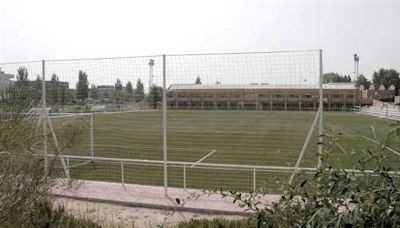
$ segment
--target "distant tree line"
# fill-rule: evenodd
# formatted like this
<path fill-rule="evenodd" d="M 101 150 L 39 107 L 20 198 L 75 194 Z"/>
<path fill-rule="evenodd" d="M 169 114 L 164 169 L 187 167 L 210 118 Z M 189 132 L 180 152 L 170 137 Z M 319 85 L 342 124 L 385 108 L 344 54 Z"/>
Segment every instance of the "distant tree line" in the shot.
<path fill-rule="evenodd" d="M 347 82 L 351 82 L 351 78 L 350 75 L 343 75 L 343 76 L 338 74 L 338 73 L 331 72 L 329 73 L 325 73 L 323 76 L 323 83 L 336 83 Z"/>
<path fill-rule="evenodd" d="M 84 71 L 80 70 L 78 73 L 78 81 L 76 85 L 76 89 L 69 89 L 67 82 L 61 82 L 57 74 L 53 72 L 50 82 L 46 81 L 46 102 L 51 105 L 56 105 L 62 107 L 67 104 L 75 104 L 73 103 L 84 104 L 89 99 L 97 100 L 101 98 L 99 88 L 94 83 L 90 84 L 88 78 L 88 74 Z M 123 86 L 122 81 L 118 78 L 114 84 L 112 94 L 103 94 L 114 103 L 133 102 L 143 102 L 146 98 L 150 105 L 156 104 L 157 102 L 161 101 L 162 95 L 162 88 L 158 86 L 154 85 L 150 88 L 150 92 L 146 95 L 144 90 L 144 86 L 140 78 L 136 82 L 136 88 L 134 89 L 131 81 L 129 81 Z M 28 80 L 28 70 L 24 67 L 18 67 L 15 83 L 3 92 L 0 100 L 9 100 L 13 102 L 21 100 L 29 100 L 37 104 L 41 101 L 42 95 L 42 80 L 38 74 L 36 80 L 32 81 Z"/>
<path fill-rule="evenodd" d="M 372 85 L 377 89 L 381 85 L 385 86 L 386 89 L 391 85 L 395 86 L 396 90 L 396 96 L 400 87 L 400 83 L 399 72 L 393 69 L 386 69 L 382 68 L 372 74 L 372 81 L 369 80 L 361 73 L 355 81 L 356 85 L 359 86 L 363 85 L 364 88 L 367 89 Z M 323 75 L 323 83 L 351 82 L 352 80 L 349 75 L 339 75 L 338 73 L 330 72 L 332 73 L 327 73 Z"/>

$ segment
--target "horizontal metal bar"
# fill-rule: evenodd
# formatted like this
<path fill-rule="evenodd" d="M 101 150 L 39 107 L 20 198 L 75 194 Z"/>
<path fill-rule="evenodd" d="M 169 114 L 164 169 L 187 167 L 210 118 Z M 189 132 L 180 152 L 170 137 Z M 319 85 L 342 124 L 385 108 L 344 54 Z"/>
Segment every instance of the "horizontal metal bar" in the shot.
<path fill-rule="evenodd" d="M 192 168 L 202 168 L 239 169 L 245 171 L 252 171 L 255 167 L 259 173 L 259 171 L 280 172 L 285 172 L 294 171 L 296 167 L 282 166 L 267 166 L 245 165 L 226 164 L 214 163 L 200 163 L 192 162 L 172 161 L 168 161 L 168 165 L 177 165 L 184 166 L 182 165 L 190 166 L 196 163 L 196 167 Z M 115 158 L 99 157 L 81 156 L 71 155 L 63 155 L 64 157 L 68 157 L 73 159 L 92 160 L 104 161 L 115 162 L 120 162 L 122 161 L 126 163 L 141 164 L 151 164 L 162 165 L 164 161 L 160 160 L 133 159 Z M 304 167 L 299 167 L 298 172 L 304 171 L 309 172 L 316 172 L 318 168 Z M 361 170 L 351 169 L 341 169 L 347 172 L 363 173 Z M 364 170 L 364 173 L 370 174 L 374 174 L 376 172 L 373 170 Z M 389 171 L 388 174 L 400 174 L 399 172 L 395 171 Z M 54 157 L 57 155 L 52 154 L 48 154 L 49 157 Z"/>

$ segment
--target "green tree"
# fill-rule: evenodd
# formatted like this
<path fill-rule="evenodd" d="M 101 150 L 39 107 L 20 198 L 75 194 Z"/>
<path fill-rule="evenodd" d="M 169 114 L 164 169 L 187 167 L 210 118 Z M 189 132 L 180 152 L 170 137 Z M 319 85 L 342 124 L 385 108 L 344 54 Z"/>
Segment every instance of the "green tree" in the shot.
<path fill-rule="evenodd" d="M 18 84 L 21 84 L 27 86 L 29 85 L 28 77 L 28 73 L 27 68 L 26 68 L 22 66 L 23 67 L 19 67 L 17 71 L 17 80 Z"/>
<path fill-rule="evenodd" d="M 198 76 L 195 81 L 195 84 L 203 84 L 201 82 L 201 78 Z"/>
<path fill-rule="evenodd" d="M 60 89 L 58 76 L 54 73 L 53 72 L 51 79 L 51 93 L 52 99 L 51 99 L 53 104 L 58 104 L 59 102 L 59 89 Z"/>
<path fill-rule="evenodd" d="M 59 95 L 59 100 L 61 108 L 63 108 L 67 101 L 68 91 L 67 93 L 67 88 L 63 86 L 60 88 Z"/>
<path fill-rule="evenodd" d="M 140 77 L 137 81 L 136 86 L 135 96 L 135 100 L 138 102 L 143 100 L 144 98 L 144 87 L 143 82 L 142 84 Z"/>
<path fill-rule="evenodd" d="M 134 93 L 132 84 L 129 80 L 126 85 L 127 96 L 129 101 L 133 100 L 134 94 Z"/>
<path fill-rule="evenodd" d="M 14 85 L 10 88 L 10 94 L 11 98 L 13 101 L 17 101 L 32 100 L 32 98 L 30 94 L 30 88 L 28 78 L 28 72 L 26 68 L 22 66 L 18 68 L 17 73 L 17 77 L 16 75 L 17 80 Z"/>
<path fill-rule="evenodd" d="M 372 81 L 376 89 L 377 88 L 381 85 L 381 84 L 385 86 L 385 88 L 387 88 L 391 85 L 394 85 L 396 89 L 396 94 L 398 94 L 398 90 L 400 87 L 400 83 L 399 74 L 396 70 L 392 69 L 385 69 L 381 68 L 376 72 L 373 73 L 373 77 Z"/>
<path fill-rule="evenodd" d="M 37 75 L 37 79 L 35 80 L 34 87 L 34 92 L 35 100 L 38 102 L 40 102 L 42 97 L 42 81 L 39 75 Z"/>
<path fill-rule="evenodd" d="M 84 100 L 88 98 L 89 89 L 88 86 L 89 86 L 88 77 L 85 71 L 79 71 L 79 79 L 77 85 L 77 98 L 80 102 L 84 102 Z"/>
<path fill-rule="evenodd" d="M 161 87 L 154 85 L 153 85 L 150 90 L 149 96 L 148 98 L 149 104 L 152 108 L 156 109 L 159 102 L 162 101 L 162 95 L 163 91 L 162 87 Z"/>
<path fill-rule="evenodd" d="M 122 83 L 118 78 L 115 84 L 115 92 L 114 96 L 116 103 L 121 103 L 121 102 L 123 99 L 123 87 Z"/>
<path fill-rule="evenodd" d="M 356 85 L 359 86 L 363 85 L 365 89 L 368 89 L 370 87 L 371 83 L 365 76 L 361 74 L 356 81 Z"/>
<path fill-rule="evenodd" d="M 96 86 L 93 82 L 91 85 L 90 92 L 90 98 L 95 99 L 97 100 L 98 98 L 98 91 Z"/>
<path fill-rule="evenodd" d="M 323 76 L 323 83 L 334 83 L 347 82 L 351 82 L 351 77 L 348 75 L 338 75 L 340 74 L 333 72 L 329 72 L 331 73 L 325 73 Z"/>

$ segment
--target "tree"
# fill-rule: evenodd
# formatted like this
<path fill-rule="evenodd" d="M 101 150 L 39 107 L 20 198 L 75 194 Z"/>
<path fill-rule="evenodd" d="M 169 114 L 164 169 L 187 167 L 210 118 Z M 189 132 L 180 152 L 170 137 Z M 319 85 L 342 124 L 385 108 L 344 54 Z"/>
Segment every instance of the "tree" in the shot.
<path fill-rule="evenodd" d="M 371 83 L 365 76 L 361 74 L 356 81 L 356 85 L 359 86 L 363 85 L 364 88 L 367 89 L 370 87 Z"/>
<path fill-rule="evenodd" d="M 63 108 L 67 101 L 67 96 L 68 96 L 67 92 L 67 88 L 63 86 L 60 88 L 59 95 L 59 100 L 61 107 L 62 108 Z"/>
<path fill-rule="evenodd" d="M 163 91 L 162 87 L 161 87 L 154 85 L 153 85 L 150 90 L 149 96 L 148 98 L 149 104 L 152 108 L 156 109 L 157 108 L 157 104 L 161 101 L 162 101 L 162 95 Z"/>
<path fill-rule="evenodd" d="M 53 72 L 51 79 L 51 89 L 52 103 L 54 104 L 58 104 L 59 100 L 59 81 L 58 76 L 54 73 Z"/>
<path fill-rule="evenodd" d="M 30 88 L 28 78 L 28 72 L 26 68 L 22 66 L 18 68 L 17 73 L 17 80 L 14 85 L 10 89 L 10 93 L 11 99 L 15 101 L 32 100 L 32 96 L 30 94 Z"/>
<path fill-rule="evenodd" d="M 132 100 L 134 96 L 134 93 L 132 84 L 129 80 L 126 85 L 126 89 L 128 98 L 128 100 Z"/>
<path fill-rule="evenodd" d="M 201 78 L 198 76 L 195 81 L 195 84 L 203 84 L 201 82 Z"/>
<path fill-rule="evenodd" d="M 34 95 L 37 102 L 41 102 L 40 101 L 42 97 L 42 81 L 39 75 L 37 75 L 37 79 L 35 80 L 34 89 Z"/>
<path fill-rule="evenodd" d="M 118 78 L 115 84 L 115 92 L 114 97 L 116 102 L 119 103 L 123 100 L 123 88 L 122 83 Z"/>
<path fill-rule="evenodd" d="M 28 78 L 28 72 L 26 68 L 24 67 L 19 67 L 17 71 L 17 81 L 20 85 L 21 84 L 28 86 L 29 85 Z"/>
<path fill-rule="evenodd" d="M 351 77 L 348 75 L 343 75 L 345 76 L 339 75 L 340 74 L 333 72 L 329 72 L 331 73 L 325 73 L 323 76 L 323 82 L 324 84 L 329 83 L 334 83 L 347 82 L 351 82 Z"/>
<path fill-rule="evenodd" d="M 142 84 L 140 77 L 137 81 L 136 85 L 135 98 L 136 102 L 142 101 L 144 98 L 144 87 L 143 82 Z"/>
<path fill-rule="evenodd" d="M 396 89 L 396 95 L 398 94 L 398 90 L 400 87 L 400 83 L 399 74 L 396 70 L 392 69 L 385 69 L 381 68 L 378 72 L 374 72 L 372 81 L 375 87 L 376 88 L 377 88 L 381 85 L 384 85 L 386 89 L 387 88 L 391 85 L 394 85 Z"/>
<path fill-rule="evenodd" d="M 81 70 L 79 72 L 79 79 L 77 85 L 77 96 L 76 96 L 79 101 L 84 102 L 84 100 L 88 98 L 89 89 L 88 87 L 89 85 L 87 73 Z"/>
<path fill-rule="evenodd" d="M 90 93 L 90 98 L 95 99 L 97 100 L 98 98 L 98 91 L 95 84 L 93 83 L 91 84 Z"/>

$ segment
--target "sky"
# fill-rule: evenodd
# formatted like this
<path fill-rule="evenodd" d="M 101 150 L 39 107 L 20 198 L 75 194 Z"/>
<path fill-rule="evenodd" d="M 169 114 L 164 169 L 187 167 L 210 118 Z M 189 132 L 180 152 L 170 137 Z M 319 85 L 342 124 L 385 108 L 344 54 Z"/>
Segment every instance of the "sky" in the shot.
<path fill-rule="evenodd" d="M 360 73 L 370 78 L 373 72 L 381 68 L 392 68 L 400 71 L 400 0 L 264 0 L 200 0 L 196 1 L 184 0 L 64 0 L 0 0 L 0 62 L 79 58 L 152 55 L 165 54 L 199 53 L 298 50 L 323 49 L 323 72 L 335 72 L 353 75 L 353 53 L 360 55 Z"/>

